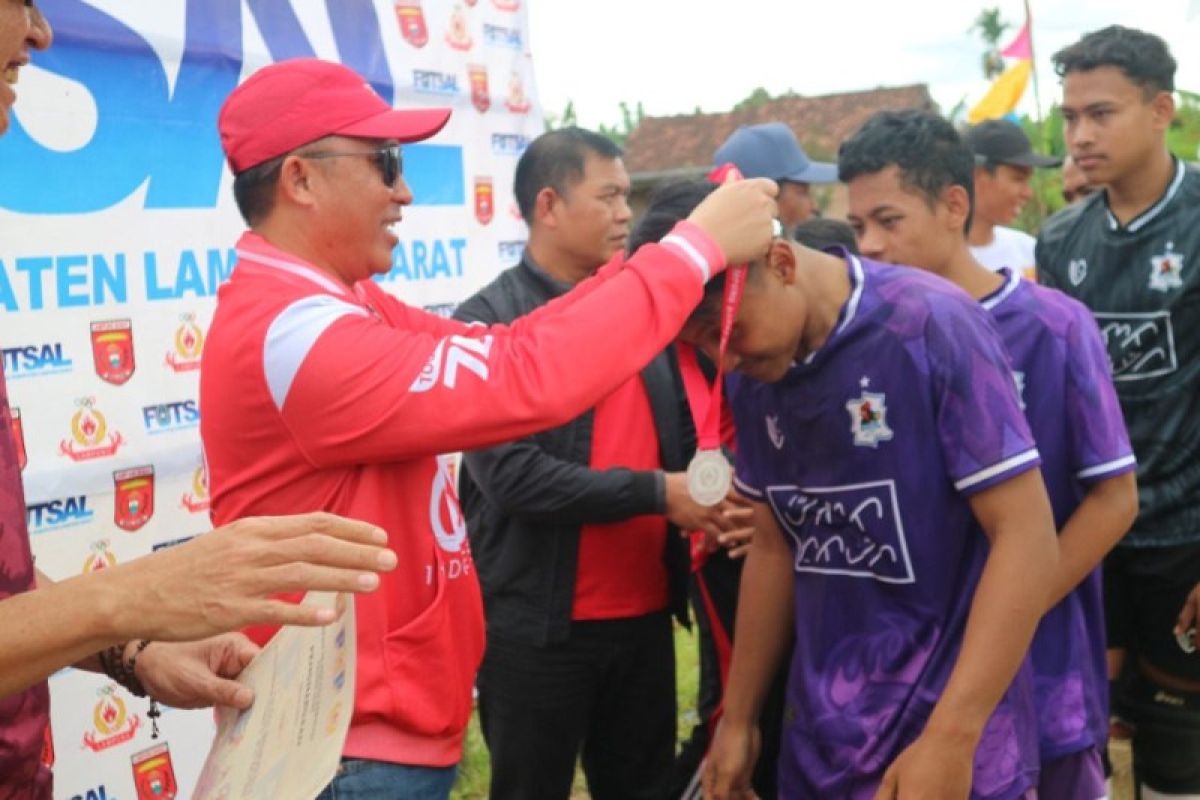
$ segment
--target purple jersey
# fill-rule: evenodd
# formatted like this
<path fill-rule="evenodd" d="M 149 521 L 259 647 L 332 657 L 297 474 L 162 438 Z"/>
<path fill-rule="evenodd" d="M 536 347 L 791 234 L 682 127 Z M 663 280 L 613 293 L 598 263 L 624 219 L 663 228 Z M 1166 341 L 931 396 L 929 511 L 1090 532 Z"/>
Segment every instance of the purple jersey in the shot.
<path fill-rule="evenodd" d="M 852 292 L 826 345 L 776 383 L 769 385 L 734 375 L 729 387 L 738 430 L 737 485 L 744 494 L 769 505 L 795 556 L 796 644 L 790 671 L 779 779 L 787 797 L 871 799 L 886 768 L 922 731 L 956 661 L 974 593 L 989 547 L 966 498 L 1039 465 L 1040 458 L 1019 403 L 1008 361 L 988 314 L 955 286 L 926 272 L 848 258 Z M 1036 782 L 1038 759 L 1031 670 L 1025 665 L 989 720 L 977 750 L 972 797 L 1005 800 L 1019 796 Z"/>
<path fill-rule="evenodd" d="M 1006 271 L 1004 285 L 980 302 L 992 315 L 1008 350 L 1031 428 L 1043 461 L 1042 472 L 1054 512 L 1056 525 L 1060 530 L 1082 501 L 1089 484 L 1135 470 L 1136 463 L 1111 378 L 1106 346 L 1090 311 L 1079 302 Z M 1103 748 L 1107 739 L 1108 719 L 1104 616 L 1099 568 L 1041 620 L 1032 649 L 1042 759 L 1051 760 L 1092 747 Z"/>

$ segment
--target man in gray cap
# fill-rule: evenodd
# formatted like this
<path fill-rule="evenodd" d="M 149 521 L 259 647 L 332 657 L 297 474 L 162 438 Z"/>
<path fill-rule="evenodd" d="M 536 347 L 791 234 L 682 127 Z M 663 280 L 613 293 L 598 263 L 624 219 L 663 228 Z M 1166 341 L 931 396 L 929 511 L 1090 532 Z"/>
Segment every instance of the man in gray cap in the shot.
<path fill-rule="evenodd" d="M 975 208 L 967 240 L 975 259 L 992 270 L 1008 267 L 1016 271 L 1029 274 L 1033 272 L 1035 239 L 1025 232 L 1009 227 L 1032 196 L 1031 179 L 1034 168 L 1058 167 L 1062 159 L 1034 153 L 1029 138 L 1019 126 L 1007 120 L 999 119 L 982 122 L 964 133 L 964 140 L 975 155 L 974 186 Z"/>
<path fill-rule="evenodd" d="M 734 163 L 746 178 L 765 177 L 776 181 L 780 187 L 777 202 L 780 222 L 788 233 L 798 224 L 816 216 L 815 205 L 809 189 L 810 184 L 825 184 L 837 182 L 837 164 L 812 161 L 806 154 L 790 128 L 782 122 L 770 122 L 756 125 L 741 126 L 718 148 L 714 156 L 714 165 Z"/>

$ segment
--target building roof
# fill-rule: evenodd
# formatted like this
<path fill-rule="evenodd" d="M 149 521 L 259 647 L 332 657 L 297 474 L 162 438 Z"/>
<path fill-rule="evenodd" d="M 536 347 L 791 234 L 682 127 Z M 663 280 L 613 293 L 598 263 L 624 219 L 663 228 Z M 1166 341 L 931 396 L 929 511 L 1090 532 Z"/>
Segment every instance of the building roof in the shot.
<path fill-rule="evenodd" d="M 781 97 L 757 106 L 734 112 L 644 118 L 625 143 L 624 166 L 635 179 L 651 180 L 665 173 L 690 173 L 711 166 L 714 151 L 739 126 L 779 120 L 788 124 L 811 157 L 818 160 L 834 160 L 838 146 L 873 114 L 881 110 L 915 108 L 935 110 L 936 106 L 925 83 L 811 97 L 795 96 Z"/>

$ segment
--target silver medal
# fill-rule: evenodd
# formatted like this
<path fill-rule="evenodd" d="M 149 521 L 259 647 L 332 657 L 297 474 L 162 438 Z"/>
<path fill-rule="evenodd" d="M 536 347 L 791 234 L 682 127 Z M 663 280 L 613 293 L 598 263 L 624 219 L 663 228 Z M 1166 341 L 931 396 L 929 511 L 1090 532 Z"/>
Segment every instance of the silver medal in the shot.
<path fill-rule="evenodd" d="M 715 506 L 725 499 L 732 485 L 733 470 L 725 456 L 718 450 L 700 450 L 695 454 L 686 471 L 688 493 L 693 500 L 701 505 L 710 507 Z"/>

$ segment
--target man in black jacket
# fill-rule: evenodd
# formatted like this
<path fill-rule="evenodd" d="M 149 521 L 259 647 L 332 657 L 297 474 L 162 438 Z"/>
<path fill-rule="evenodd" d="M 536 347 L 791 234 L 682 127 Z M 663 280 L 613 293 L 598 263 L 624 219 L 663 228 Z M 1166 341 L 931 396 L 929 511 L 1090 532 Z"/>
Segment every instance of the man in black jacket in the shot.
<path fill-rule="evenodd" d="M 670 352 L 666 351 L 594 409 L 562 427 L 509 444 L 465 455 L 461 494 L 472 548 L 484 596 L 488 642 L 478 681 L 481 722 L 491 756 L 491 798 L 568 798 L 578 754 L 593 798 L 662 798 L 674 751 L 676 720 L 671 614 L 686 619 L 687 546 L 679 530 L 704 529 L 714 537 L 734 526 L 720 508 L 704 508 L 688 498 L 684 471 L 692 443 L 684 395 Z M 617 147 L 602 136 L 576 127 L 547 132 L 532 143 L 517 163 L 514 192 L 531 234 L 521 261 L 459 307 L 457 318 L 487 323 L 510 322 L 572 289 L 624 248 L 629 234 L 628 179 Z M 613 325 L 621 324 L 620 309 L 613 309 Z"/>

